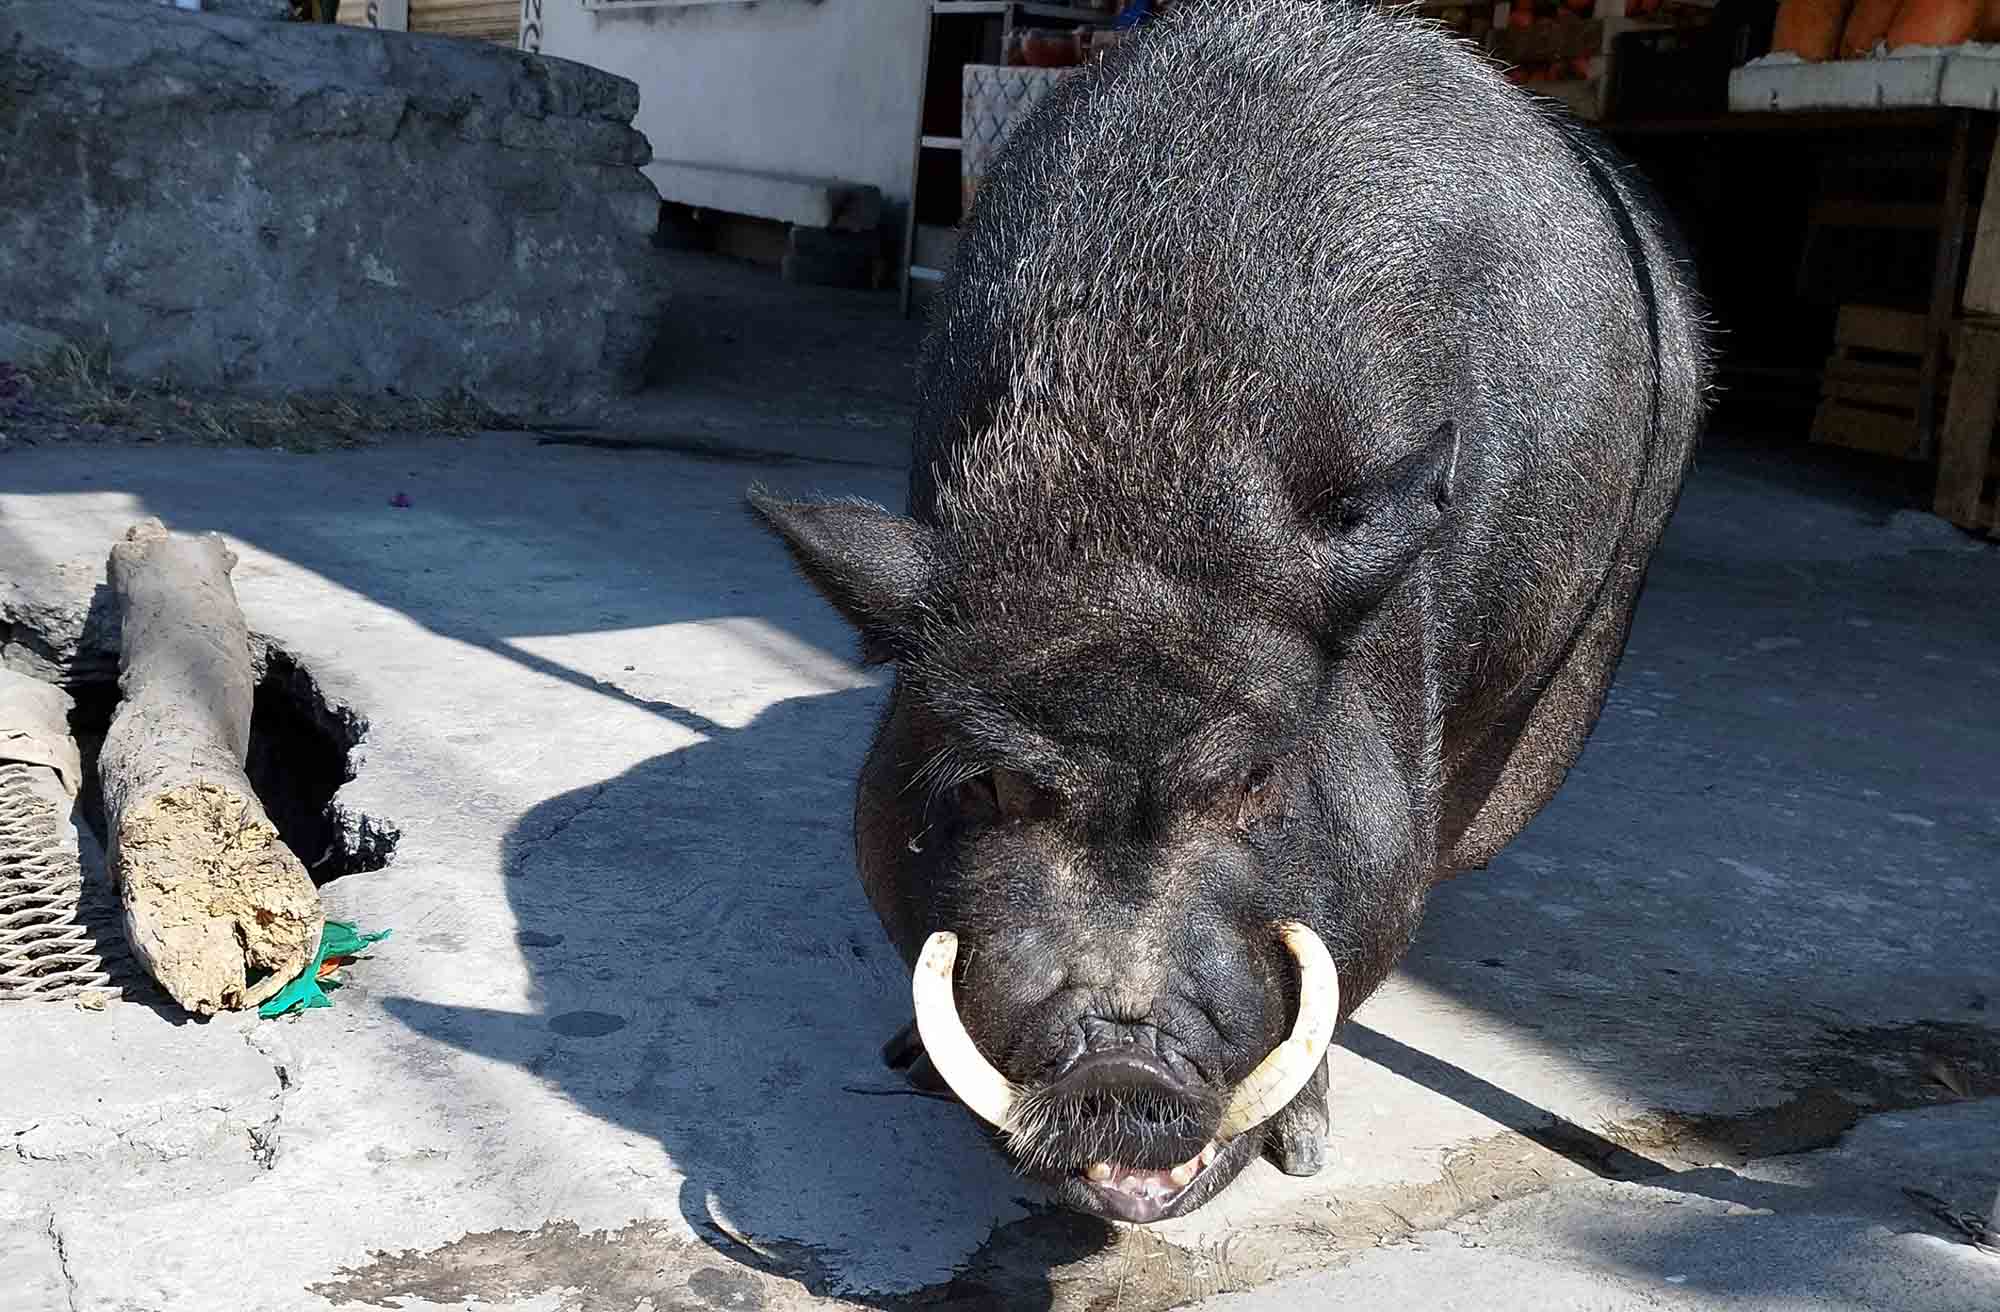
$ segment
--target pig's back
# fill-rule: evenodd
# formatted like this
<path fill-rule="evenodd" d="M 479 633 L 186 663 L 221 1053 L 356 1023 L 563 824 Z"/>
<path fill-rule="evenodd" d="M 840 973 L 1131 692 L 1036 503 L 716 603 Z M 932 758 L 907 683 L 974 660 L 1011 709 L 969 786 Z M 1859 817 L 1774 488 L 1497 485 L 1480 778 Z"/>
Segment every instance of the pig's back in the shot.
<path fill-rule="evenodd" d="M 912 485 L 913 514 L 997 536 L 1073 540 L 1079 504 L 1126 550 L 1157 536 L 1166 552 L 1190 507 L 1263 519 L 1266 534 L 1297 533 L 1299 513 L 1408 452 L 1448 419 L 1467 435 L 1462 482 L 1517 519 L 1543 504 L 1569 507 L 1536 553 L 1550 567 L 1602 552 L 1617 500 L 1595 469 L 1645 460 L 1655 425 L 1632 423 L 1633 391 L 1661 371 L 1651 318 L 1668 338 L 1668 390 L 1699 394 L 1692 302 L 1678 274 L 1660 272 L 1649 306 L 1626 244 L 1624 198 L 1563 128 L 1468 50 L 1434 29 L 1359 6 L 1270 0 L 1233 0 L 1193 8 L 1069 83 L 1024 124 L 981 188 L 926 355 Z"/>

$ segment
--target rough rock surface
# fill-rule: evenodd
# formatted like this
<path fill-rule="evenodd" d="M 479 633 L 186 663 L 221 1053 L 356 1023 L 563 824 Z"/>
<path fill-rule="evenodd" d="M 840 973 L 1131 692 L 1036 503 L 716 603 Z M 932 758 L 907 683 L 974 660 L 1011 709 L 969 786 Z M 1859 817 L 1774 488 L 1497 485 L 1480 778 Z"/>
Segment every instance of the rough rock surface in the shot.
<path fill-rule="evenodd" d="M 479 43 L 329 25 L 266 22 L 106 0 L 19 0 L 0 9 L 0 286 L 0 304 L 25 325 L 108 347 L 115 370 L 132 377 L 170 375 L 182 384 L 439 395 L 463 389 L 501 407 L 560 411 L 637 384 L 664 314 L 665 291 L 649 236 L 657 221 L 658 195 L 636 167 L 651 157 L 647 140 L 630 126 L 639 98 L 633 83 L 586 67 Z"/>

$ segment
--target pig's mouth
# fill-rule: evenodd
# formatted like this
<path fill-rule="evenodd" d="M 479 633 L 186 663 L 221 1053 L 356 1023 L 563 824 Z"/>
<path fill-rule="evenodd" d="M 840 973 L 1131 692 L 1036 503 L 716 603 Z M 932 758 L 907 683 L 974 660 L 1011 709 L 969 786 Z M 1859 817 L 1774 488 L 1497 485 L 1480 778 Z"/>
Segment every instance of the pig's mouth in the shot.
<path fill-rule="evenodd" d="M 1140 1168 L 1107 1161 L 1073 1172 L 1057 1185 L 1057 1195 L 1072 1208 L 1130 1222 L 1148 1223 L 1191 1212 L 1224 1187 L 1258 1150 L 1258 1135 L 1244 1135 L 1228 1143 L 1212 1140 L 1187 1161 L 1165 1170 Z"/>
<path fill-rule="evenodd" d="M 1126 1221 L 1149 1222 L 1192 1211 L 1221 1189 L 1258 1150 L 1260 1136 L 1249 1133 L 1286 1107 L 1311 1079 L 1327 1049 L 1338 1014 L 1339 990 L 1336 967 L 1315 933 L 1300 922 L 1281 922 L 1273 928 L 1299 967 L 1300 1004 L 1291 1033 L 1230 1092 L 1213 1136 L 1186 1160 L 1160 1169 L 1100 1159 L 1066 1172 L 1058 1186 L 1059 1196 L 1072 1207 Z M 1014 1085 L 981 1054 L 960 1020 L 952 990 L 958 943 L 956 935 L 941 931 L 929 937 L 912 977 L 916 1025 L 933 1068 L 964 1104 L 1014 1144 L 1033 1144 L 1049 1099 Z"/>
<path fill-rule="evenodd" d="M 1052 1184 L 1063 1201 L 1072 1208 L 1124 1221 L 1149 1222 L 1192 1210 L 1225 1185 L 1248 1157 L 1230 1150 L 1232 1143 L 1253 1146 L 1261 1136 L 1250 1132 L 1226 1143 L 1216 1138 L 1222 1101 L 1155 1054 L 1123 1046 L 1084 1053 L 1058 1077 L 1022 1096 L 1014 1110 L 1006 1148 L 1023 1172 Z"/>

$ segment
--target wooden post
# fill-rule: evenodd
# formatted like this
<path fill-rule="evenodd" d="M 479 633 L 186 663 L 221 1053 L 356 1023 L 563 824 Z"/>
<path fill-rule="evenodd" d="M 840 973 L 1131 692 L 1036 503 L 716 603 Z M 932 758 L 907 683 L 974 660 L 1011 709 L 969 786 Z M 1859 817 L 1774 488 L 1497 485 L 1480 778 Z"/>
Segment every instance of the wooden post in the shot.
<path fill-rule="evenodd" d="M 1961 313 L 1970 316 L 2000 316 L 2000 166 L 2000 139 L 1996 139 L 1988 165 L 1961 302 Z"/>
<path fill-rule="evenodd" d="M 2000 416 L 2000 320 L 1964 323 L 1959 330 L 1958 359 L 1938 454 L 1939 464 L 1933 511 L 1963 528 L 1981 530 L 1990 527 L 1982 507 L 1983 488 L 1997 420 Z"/>
<path fill-rule="evenodd" d="M 917 86 L 917 106 L 908 203 L 904 221 L 901 278 L 899 289 L 899 309 L 902 317 L 908 319 L 912 303 L 911 268 L 916 259 L 914 243 L 917 226 L 917 207 L 923 163 L 924 118 L 927 101 L 932 49 L 936 39 L 936 13 L 929 0 L 925 0 L 926 20 L 924 41 Z"/>
<path fill-rule="evenodd" d="M 1971 154 L 1972 116 L 1962 111 L 1955 116 L 1944 198 L 1939 219 L 1937 252 L 1922 349 L 1916 411 L 1917 455 L 1928 459 L 1937 449 L 1938 394 L 1948 336 L 1952 329 L 1968 216 L 1968 176 Z"/>
<path fill-rule="evenodd" d="M 1958 330 L 1959 351 L 1943 428 L 1937 447 L 1938 473 L 1934 496 L 1935 513 L 1970 531 L 2000 530 L 2000 523 L 1989 523 L 1981 501 L 2000 404 L 2000 136 L 1992 145 L 1959 308 L 1963 319 Z"/>

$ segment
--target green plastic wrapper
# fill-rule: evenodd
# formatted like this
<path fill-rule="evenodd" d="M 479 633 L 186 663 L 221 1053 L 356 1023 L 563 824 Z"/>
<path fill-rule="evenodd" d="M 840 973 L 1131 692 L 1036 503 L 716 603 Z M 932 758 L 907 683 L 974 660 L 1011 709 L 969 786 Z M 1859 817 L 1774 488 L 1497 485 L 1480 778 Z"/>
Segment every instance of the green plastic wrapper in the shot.
<path fill-rule="evenodd" d="M 332 1005 L 319 979 L 321 964 L 329 958 L 354 957 L 376 942 L 389 937 L 391 930 L 362 935 L 353 924 L 329 920 L 325 924 L 315 956 L 305 970 L 285 988 L 260 1006 L 259 1015 L 263 1018 L 275 1018 L 297 1011 L 326 1007 Z M 337 981 L 327 981 L 331 986 L 338 987 Z"/>

